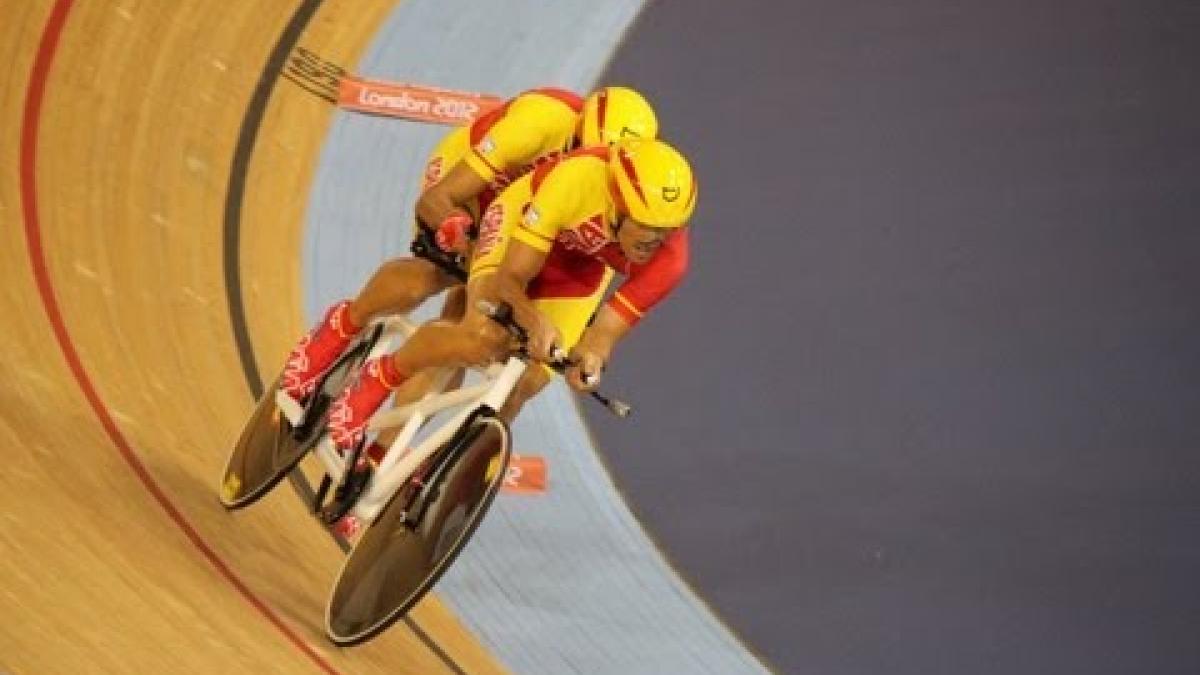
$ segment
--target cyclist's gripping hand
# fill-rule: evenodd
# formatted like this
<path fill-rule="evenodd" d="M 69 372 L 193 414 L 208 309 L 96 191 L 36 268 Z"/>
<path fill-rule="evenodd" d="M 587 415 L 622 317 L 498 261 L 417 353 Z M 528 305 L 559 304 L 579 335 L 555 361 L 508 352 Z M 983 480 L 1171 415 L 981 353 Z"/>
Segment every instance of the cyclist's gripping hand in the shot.
<path fill-rule="evenodd" d="M 469 247 L 470 239 L 469 233 L 473 222 L 469 214 L 463 210 L 457 208 L 449 212 L 439 225 L 435 233 L 435 242 L 440 249 L 449 253 L 465 254 Z"/>
<path fill-rule="evenodd" d="M 529 322 L 533 324 L 527 328 L 529 336 L 528 349 L 530 354 L 533 358 L 543 362 L 550 362 L 561 356 L 560 347 L 562 340 L 559 330 L 547 317 L 540 312 L 535 312 L 536 320 Z"/>
<path fill-rule="evenodd" d="M 605 362 L 604 358 L 596 352 L 586 348 L 577 347 L 572 350 L 570 359 L 573 365 L 566 371 L 567 379 L 572 388 L 581 392 L 587 392 L 595 390 L 600 381 Z"/>

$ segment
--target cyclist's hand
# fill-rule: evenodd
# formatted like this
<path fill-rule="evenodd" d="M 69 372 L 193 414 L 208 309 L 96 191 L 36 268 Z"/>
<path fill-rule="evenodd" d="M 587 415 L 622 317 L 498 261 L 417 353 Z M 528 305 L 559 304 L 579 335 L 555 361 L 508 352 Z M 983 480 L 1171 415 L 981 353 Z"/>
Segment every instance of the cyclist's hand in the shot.
<path fill-rule="evenodd" d="M 544 315 L 538 311 L 536 325 L 528 327 L 529 340 L 528 345 L 529 352 L 535 359 L 545 362 L 553 361 L 562 354 L 559 346 L 563 341 L 557 327 Z"/>
<path fill-rule="evenodd" d="M 576 348 L 571 355 L 572 366 L 566 372 L 568 382 L 575 391 L 586 392 L 593 391 L 598 386 L 605 364 L 604 359 L 598 354 L 589 350 Z"/>
<path fill-rule="evenodd" d="M 435 242 L 440 249 L 449 253 L 465 254 L 469 247 L 469 232 L 473 222 L 471 216 L 463 210 L 457 208 L 450 211 L 439 225 L 435 234 Z"/>

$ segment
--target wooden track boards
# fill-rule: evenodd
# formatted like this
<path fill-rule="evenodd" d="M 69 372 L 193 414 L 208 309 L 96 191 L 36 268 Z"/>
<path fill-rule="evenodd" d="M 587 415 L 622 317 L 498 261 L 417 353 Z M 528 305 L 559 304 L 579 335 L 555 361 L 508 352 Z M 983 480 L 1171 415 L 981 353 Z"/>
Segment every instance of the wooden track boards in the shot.
<path fill-rule="evenodd" d="M 496 672 L 498 667 L 436 600 L 425 601 L 412 615 L 413 627 L 399 624 L 375 643 L 339 651 L 322 637 L 323 605 L 342 554 L 285 486 L 245 513 L 227 514 L 216 501 L 216 483 L 228 449 L 253 403 L 232 334 L 222 258 L 225 209 L 234 153 L 249 103 L 275 43 L 302 4 L 319 4 L 298 43 L 334 63 L 352 63 L 392 4 L 382 0 L 269 1 L 222 3 L 220 13 L 206 0 L 79 2 L 69 6 L 46 82 L 37 135 L 21 142 L 30 75 L 54 1 L 26 0 L 0 9 L 0 81 L 8 95 L 1 114 L 0 251 L 5 358 L 0 361 L 0 441 L 10 459 L 0 477 L 0 592 L 7 619 L 0 631 L 0 669 L 15 672 Z M 242 290 L 256 360 L 268 380 L 299 332 L 299 234 L 308 187 L 332 111 L 330 104 L 282 78 L 274 84 L 249 160 L 241 217 L 240 265 Z M 41 290 L 36 281 L 39 253 L 28 245 L 30 233 L 39 237 L 46 272 Z M 23 185 L 37 198 L 36 222 L 24 216 Z M 61 309 L 63 334 L 57 337 L 44 301 Z M 21 177 L 22 149 L 36 153 L 36 170 Z M 179 513 L 172 517 L 150 490 L 155 484 Z M 77 353 L 78 371 L 70 369 L 62 343 Z"/>

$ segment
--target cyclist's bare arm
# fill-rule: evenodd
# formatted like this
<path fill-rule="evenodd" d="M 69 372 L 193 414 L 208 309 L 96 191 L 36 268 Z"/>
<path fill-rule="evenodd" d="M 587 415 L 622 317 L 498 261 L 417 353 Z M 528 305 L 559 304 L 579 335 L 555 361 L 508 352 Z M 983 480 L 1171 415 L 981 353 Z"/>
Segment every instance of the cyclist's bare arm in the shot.
<path fill-rule="evenodd" d="M 591 324 L 585 330 L 576 346 L 572 349 L 571 360 L 577 364 L 566 371 L 567 379 L 573 388 L 580 391 L 589 391 L 595 388 L 599 381 L 599 376 L 604 367 L 609 361 L 616 344 L 626 336 L 632 327 L 619 313 L 607 305 L 602 305 L 596 314 Z"/>
<path fill-rule="evenodd" d="M 550 351 L 559 342 L 557 329 L 539 312 L 528 297 L 526 290 L 528 285 L 540 272 L 548 255 L 514 238 L 508 245 L 503 262 L 495 274 L 496 284 L 495 291 L 499 298 L 512 306 L 514 319 L 530 333 L 529 346 L 530 352 L 536 359 L 548 360 L 551 356 Z"/>
<path fill-rule="evenodd" d="M 417 202 L 416 211 L 418 218 L 428 226 L 436 228 L 454 208 L 465 208 L 468 203 L 488 186 L 488 181 L 481 176 L 465 162 L 459 161 L 445 177 L 422 193 Z"/>

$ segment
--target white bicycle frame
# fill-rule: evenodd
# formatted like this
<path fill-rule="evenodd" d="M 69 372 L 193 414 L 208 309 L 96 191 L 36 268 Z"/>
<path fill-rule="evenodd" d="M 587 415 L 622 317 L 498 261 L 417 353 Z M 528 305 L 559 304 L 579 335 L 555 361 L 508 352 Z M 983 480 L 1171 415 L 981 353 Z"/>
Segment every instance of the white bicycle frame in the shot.
<path fill-rule="evenodd" d="M 466 421 L 471 412 L 483 404 L 499 411 L 529 364 L 514 355 L 505 362 L 482 370 L 485 378 L 482 382 L 447 392 L 441 392 L 455 370 L 447 367 L 437 374 L 429 391 L 420 400 L 395 409 L 383 411 L 374 415 L 368 425 L 368 431 L 377 432 L 403 425 L 402 430 L 390 446 L 368 487 L 350 512 L 365 526 L 371 523 L 391 497 L 434 452 L 451 438 Z M 377 358 L 392 351 L 417 330 L 418 326 L 402 315 L 378 320 L 385 329 L 367 358 Z M 348 457 L 343 457 L 326 433 L 313 451 L 336 486 L 340 482 L 345 471 Z M 437 413 L 460 406 L 461 412 L 439 427 L 415 447 L 411 447 L 412 441 L 426 422 Z M 294 425 L 298 424 L 304 411 L 290 396 L 280 390 L 276 395 L 276 404 L 283 415 Z"/>

